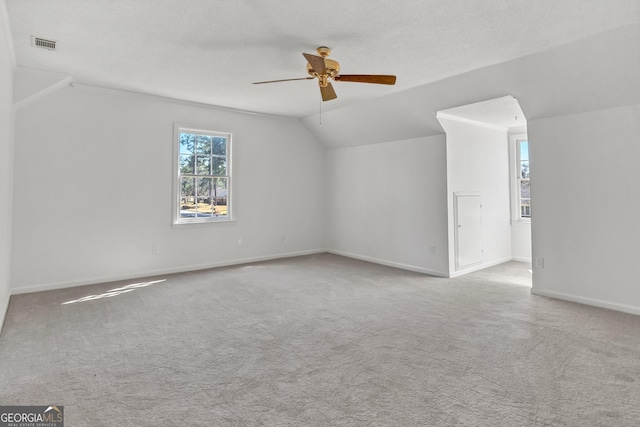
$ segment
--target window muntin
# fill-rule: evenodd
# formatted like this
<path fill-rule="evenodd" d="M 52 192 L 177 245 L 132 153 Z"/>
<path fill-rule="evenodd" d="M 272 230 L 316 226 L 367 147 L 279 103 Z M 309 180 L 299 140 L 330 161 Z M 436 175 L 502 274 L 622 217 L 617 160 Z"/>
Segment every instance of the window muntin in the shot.
<path fill-rule="evenodd" d="M 177 179 L 176 204 L 174 218 L 175 223 L 213 222 L 231 220 L 231 179 L 230 166 L 231 134 L 186 128 L 177 128 Z"/>

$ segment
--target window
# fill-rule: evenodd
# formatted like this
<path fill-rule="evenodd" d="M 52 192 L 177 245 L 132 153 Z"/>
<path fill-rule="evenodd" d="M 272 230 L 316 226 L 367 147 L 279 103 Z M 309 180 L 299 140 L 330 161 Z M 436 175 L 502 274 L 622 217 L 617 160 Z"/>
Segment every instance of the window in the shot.
<path fill-rule="evenodd" d="M 531 217 L 530 177 L 530 168 L 528 142 L 526 136 L 513 137 L 514 168 L 513 166 L 514 176 L 514 183 L 513 202 L 514 200 L 513 219 L 520 221 L 528 221 Z"/>
<path fill-rule="evenodd" d="M 174 223 L 193 223 L 227 221 L 231 219 L 231 164 L 230 160 L 231 144 L 231 134 L 187 128 L 177 127 L 175 138 L 175 160 L 177 168 L 174 214 Z"/>

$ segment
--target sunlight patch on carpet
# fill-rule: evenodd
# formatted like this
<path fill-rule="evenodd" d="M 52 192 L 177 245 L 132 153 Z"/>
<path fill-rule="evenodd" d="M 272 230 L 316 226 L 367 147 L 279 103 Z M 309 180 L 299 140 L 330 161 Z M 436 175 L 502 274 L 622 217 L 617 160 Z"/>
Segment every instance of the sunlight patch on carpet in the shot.
<path fill-rule="evenodd" d="M 79 299 L 68 301 L 61 304 L 64 305 L 101 299 L 105 298 L 109 298 L 126 293 L 134 291 L 137 288 L 141 288 L 149 286 L 166 281 L 166 279 L 159 280 L 132 284 L 110 290 L 105 292 L 101 294 L 93 295 L 86 296 Z"/>

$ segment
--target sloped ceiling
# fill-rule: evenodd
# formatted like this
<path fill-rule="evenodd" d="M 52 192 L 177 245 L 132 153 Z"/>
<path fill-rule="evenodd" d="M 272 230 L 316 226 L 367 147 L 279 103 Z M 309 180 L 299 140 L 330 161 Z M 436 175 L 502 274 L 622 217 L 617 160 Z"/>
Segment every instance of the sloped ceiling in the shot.
<path fill-rule="evenodd" d="M 449 78 L 542 52 L 604 32 L 640 22 L 640 2 L 636 0 L 467 0 L 447 1 L 437 0 L 351 1 L 329 0 L 321 2 L 266 0 L 134 0 L 6 0 L 18 66 L 69 75 L 78 83 L 145 93 L 254 112 L 305 118 L 305 122 L 330 146 L 337 130 L 328 124 L 323 130 L 318 129 L 320 104 L 318 87 L 311 80 L 264 85 L 251 85 L 255 81 L 307 76 L 302 52 L 314 53 L 316 46 L 327 45 L 333 49 L 332 58 L 340 61 L 342 73 L 389 73 L 398 75 L 398 83 L 394 87 L 338 82 L 334 83 L 339 99 L 321 104 L 327 122 L 345 120 L 346 138 L 352 138 L 349 129 L 383 116 L 384 122 L 398 121 L 387 129 L 377 127 L 375 140 L 397 137 L 398 124 L 410 122 L 410 134 L 434 132 L 433 122 L 421 123 L 423 129 L 415 130 L 415 120 L 424 122 L 424 114 L 433 115 L 432 107 L 455 106 L 455 102 L 479 101 L 509 94 L 508 87 L 493 88 L 466 97 L 450 95 Z M 31 35 L 58 41 L 57 51 L 42 50 L 31 46 Z M 441 96 L 441 102 L 425 106 L 421 96 Z M 411 109 L 406 108 L 407 96 L 417 101 Z M 411 96 L 407 91 L 422 88 Z M 445 81 L 441 89 L 433 84 Z M 472 84 L 464 79 L 458 83 Z"/>
<path fill-rule="evenodd" d="M 526 126 L 526 118 L 523 113 L 517 100 L 511 96 L 504 96 L 494 99 L 465 105 L 444 110 L 437 112 L 437 117 L 451 118 L 468 122 L 486 125 L 507 130 L 507 129 Z"/>
<path fill-rule="evenodd" d="M 472 71 L 356 105 L 306 117 L 302 120 L 328 147 L 333 148 L 402 140 L 445 133 L 435 116 L 438 111 L 498 98 L 509 95 L 517 99 L 529 125 L 537 119 L 640 103 L 640 39 L 640 24 L 633 24 L 576 41 L 542 52 Z"/>

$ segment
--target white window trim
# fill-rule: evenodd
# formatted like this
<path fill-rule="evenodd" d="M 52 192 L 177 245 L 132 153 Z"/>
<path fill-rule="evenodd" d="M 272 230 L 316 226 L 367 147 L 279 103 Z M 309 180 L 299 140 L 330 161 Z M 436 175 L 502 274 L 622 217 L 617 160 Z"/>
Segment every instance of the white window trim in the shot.
<path fill-rule="evenodd" d="M 520 212 L 520 190 L 517 186 L 519 169 L 517 165 L 518 157 L 517 143 L 523 141 L 528 141 L 528 135 L 525 133 L 521 133 L 517 134 L 509 135 L 510 175 L 511 201 L 511 215 L 512 223 L 530 223 L 532 218 L 522 218 Z"/>
<path fill-rule="evenodd" d="M 173 164 L 172 189 L 172 225 L 177 227 L 210 224 L 227 224 L 235 221 L 234 212 L 232 207 L 234 198 L 232 191 L 232 155 L 233 149 L 232 136 L 231 132 L 216 131 L 197 126 L 175 123 L 174 122 L 172 160 Z M 180 199 L 180 185 L 179 181 L 180 159 L 180 141 L 179 134 L 184 131 L 213 135 L 217 136 L 224 135 L 228 138 L 227 147 L 227 180 L 228 192 L 227 217 L 200 218 L 186 219 L 180 217 L 179 213 Z"/>

